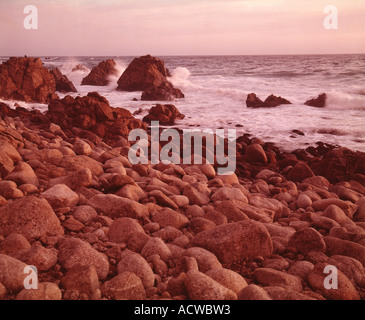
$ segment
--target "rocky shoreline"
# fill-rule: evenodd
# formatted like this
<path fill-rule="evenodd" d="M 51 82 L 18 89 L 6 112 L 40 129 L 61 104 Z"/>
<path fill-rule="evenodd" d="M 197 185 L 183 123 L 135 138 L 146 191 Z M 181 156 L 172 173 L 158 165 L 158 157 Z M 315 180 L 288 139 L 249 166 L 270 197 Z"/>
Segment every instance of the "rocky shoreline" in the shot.
<path fill-rule="evenodd" d="M 84 97 L 49 98 L 49 108 L 45 114 L 0 104 L 0 299 L 11 300 L 97 300 L 101 299 L 156 300 L 162 299 L 191 300 L 364 300 L 365 293 L 365 153 L 320 143 L 315 147 L 283 154 L 275 145 L 245 135 L 236 140 L 237 171 L 230 175 L 218 176 L 216 165 L 131 164 L 128 158 L 130 143 L 127 139 L 129 131 L 137 128 L 148 129 L 147 123 L 134 118 L 128 110 L 112 108 L 105 98 L 94 92 Z M 37 289 L 24 289 L 24 268 L 28 265 L 37 266 L 39 284 Z M 324 284 L 327 265 L 338 268 L 338 289 L 325 289 Z M 171 126 L 168 116 L 183 116 L 169 105 L 159 108 Z M 151 112 L 149 121 L 158 119 L 155 107 Z"/>

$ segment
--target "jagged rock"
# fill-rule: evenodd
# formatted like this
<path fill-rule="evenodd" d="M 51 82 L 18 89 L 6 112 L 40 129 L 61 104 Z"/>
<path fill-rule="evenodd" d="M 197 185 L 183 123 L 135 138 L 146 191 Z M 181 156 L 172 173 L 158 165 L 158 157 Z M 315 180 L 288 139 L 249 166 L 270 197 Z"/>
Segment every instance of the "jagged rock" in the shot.
<path fill-rule="evenodd" d="M 66 77 L 68 76 L 63 75 L 59 69 L 57 68 L 50 70 L 50 73 L 54 76 L 56 85 L 56 90 L 63 93 L 70 92 L 77 92 L 77 91 L 75 87 L 71 81 Z"/>
<path fill-rule="evenodd" d="M 81 85 L 82 85 L 105 86 L 109 84 L 110 80 L 109 81 L 109 76 L 114 75 L 115 77 L 118 73 L 118 70 L 116 69 L 116 65 L 115 61 L 111 59 L 107 59 L 106 61 L 103 61 L 98 64 L 98 66 L 94 67 L 91 71 L 86 77 L 82 79 Z"/>
<path fill-rule="evenodd" d="M 158 104 L 150 109 L 148 115 L 143 118 L 143 122 L 151 123 L 151 121 L 159 121 L 160 126 L 161 125 L 172 125 L 174 124 L 176 120 L 181 120 L 185 118 L 185 116 L 179 112 L 179 111 L 175 106 L 171 105 L 164 105 Z"/>
<path fill-rule="evenodd" d="M 21 100 L 28 102 L 48 103 L 55 95 L 56 85 L 55 80 L 51 73 L 44 67 L 40 58 L 23 57 L 19 58 L 12 57 L 0 65 L 0 97 L 7 99 Z"/>
<path fill-rule="evenodd" d="M 307 100 L 304 104 L 306 105 L 315 107 L 320 108 L 326 107 L 325 106 L 327 96 L 324 92 L 317 97 L 318 98 L 314 98 Z"/>

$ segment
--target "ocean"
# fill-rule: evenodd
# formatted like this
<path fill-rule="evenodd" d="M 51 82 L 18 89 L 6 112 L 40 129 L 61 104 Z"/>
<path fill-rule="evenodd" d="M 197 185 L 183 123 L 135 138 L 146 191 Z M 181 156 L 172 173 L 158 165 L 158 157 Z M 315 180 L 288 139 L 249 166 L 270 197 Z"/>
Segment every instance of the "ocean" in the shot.
<path fill-rule="evenodd" d="M 273 142 L 284 152 L 315 145 L 319 141 L 345 147 L 359 151 L 365 151 L 365 54 L 357 55 L 298 55 L 262 56 L 159 56 L 165 63 L 171 74 L 169 81 L 185 94 L 185 98 L 172 102 L 186 117 L 174 126 L 181 128 L 216 129 L 220 128 L 237 130 L 237 136 L 247 133 L 266 142 Z M 58 67 L 74 84 L 78 92 L 70 95 L 75 96 L 79 95 L 83 96 L 92 91 L 96 91 L 105 96 L 113 107 L 122 107 L 134 112 L 142 108 L 143 112 L 135 117 L 142 119 L 150 107 L 159 102 L 140 101 L 141 92 L 122 92 L 116 90 L 118 78 L 135 57 L 41 57 L 46 68 Z M 110 84 L 104 87 L 90 86 L 81 86 L 81 81 L 89 71 L 71 71 L 79 63 L 90 69 L 105 59 L 114 59 L 117 63 L 119 75 L 111 78 Z M 246 107 L 246 96 L 253 91 L 264 101 L 268 95 L 273 94 L 288 99 L 292 104 L 266 109 L 251 109 Z M 317 108 L 304 105 L 305 100 L 316 97 L 323 92 L 328 95 L 325 108 Z M 36 108 L 42 111 L 47 111 L 47 105 L 11 101 L 10 107 L 16 102 L 25 108 Z M 304 135 L 294 134 L 293 130 L 300 130 Z M 1 57 L 0 63 L 6 60 L 10 57 Z M 66 96 L 59 93 L 60 97 Z"/>

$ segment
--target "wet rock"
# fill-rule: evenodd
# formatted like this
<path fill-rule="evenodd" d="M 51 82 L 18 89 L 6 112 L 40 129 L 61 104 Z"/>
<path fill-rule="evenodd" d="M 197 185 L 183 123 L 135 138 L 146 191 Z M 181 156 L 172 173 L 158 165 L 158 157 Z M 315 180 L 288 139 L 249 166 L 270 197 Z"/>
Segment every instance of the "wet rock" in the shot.
<path fill-rule="evenodd" d="M 237 294 L 248 285 L 246 281 L 242 276 L 235 272 L 231 270 L 223 268 L 215 268 L 217 269 L 213 269 L 206 271 L 208 272 L 204 273 L 222 285 L 231 290 Z"/>
<path fill-rule="evenodd" d="M 53 75 L 44 67 L 40 58 L 24 57 L 19 58 L 13 57 L 1 64 L 0 67 L 0 97 L 7 99 L 20 100 L 28 102 L 48 103 L 54 94 L 55 93 L 56 85 Z"/>
<path fill-rule="evenodd" d="M 183 93 L 182 93 L 180 89 L 174 88 L 172 84 L 166 81 L 166 82 L 158 86 L 154 86 L 143 91 L 141 98 L 142 101 L 173 101 L 177 98 L 183 98 L 185 97 Z"/>
<path fill-rule="evenodd" d="M 306 105 L 315 107 L 320 108 L 326 107 L 325 106 L 327 96 L 324 92 L 317 97 L 318 98 L 314 98 L 307 100 L 304 104 Z"/>
<path fill-rule="evenodd" d="M 116 65 L 115 61 L 111 59 L 107 59 L 107 60 L 101 62 L 95 67 L 94 67 L 86 77 L 82 79 L 81 85 L 82 85 L 105 86 L 109 84 L 110 80 L 110 76 L 114 75 L 115 77 L 118 73 L 118 70 L 116 69 Z"/>
<path fill-rule="evenodd" d="M 55 78 L 56 90 L 57 91 L 64 93 L 71 92 L 77 92 L 76 88 L 75 87 L 71 81 L 66 77 L 68 76 L 63 75 L 59 69 L 57 68 L 50 70 L 50 72 L 54 77 Z"/>
<path fill-rule="evenodd" d="M 95 209 L 98 212 L 100 212 L 112 218 L 125 217 L 130 217 L 135 219 L 142 218 L 148 216 L 148 210 L 145 206 L 134 201 L 126 198 L 121 197 L 111 194 L 103 195 L 105 194 L 97 194 L 88 200 L 88 205 Z"/>
<path fill-rule="evenodd" d="M 19 185 L 26 184 L 32 184 L 36 186 L 37 187 L 39 186 L 39 182 L 37 177 L 33 170 L 27 163 L 23 162 L 19 162 L 19 163 L 11 172 L 6 178 L 6 180 L 10 180 L 13 181 Z"/>
<path fill-rule="evenodd" d="M 114 221 L 111 226 L 108 232 L 108 239 L 111 241 L 118 243 L 127 243 L 129 238 L 133 233 L 137 233 L 144 234 L 145 232 L 143 228 L 138 222 L 137 220 L 131 218 L 123 217 L 125 218 L 120 218 Z"/>

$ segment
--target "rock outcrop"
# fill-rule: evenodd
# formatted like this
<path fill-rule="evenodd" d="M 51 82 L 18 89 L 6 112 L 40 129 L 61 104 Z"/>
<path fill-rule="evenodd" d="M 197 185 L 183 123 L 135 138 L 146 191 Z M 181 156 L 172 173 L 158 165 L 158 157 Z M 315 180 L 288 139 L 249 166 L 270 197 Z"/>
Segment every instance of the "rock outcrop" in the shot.
<path fill-rule="evenodd" d="M 272 94 L 270 95 L 263 101 L 254 93 L 247 94 L 246 105 L 249 108 L 271 108 L 276 107 L 283 104 L 291 104 L 291 102 L 286 99 L 279 96 L 279 97 L 276 96 Z"/>
<path fill-rule="evenodd" d="M 48 103 L 51 99 L 56 97 L 55 95 L 56 85 L 54 77 L 44 66 L 40 58 L 31 58 L 25 57 L 19 58 L 13 57 L 1 64 L 0 67 L 0 98 L 19 100 L 29 102 Z"/>
<path fill-rule="evenodd" d="M 321 108 L 325 107 L 327 96 L 324 92 L 317 97 L 318 98 L 313 98 L 308 100 L 303 104 L 314 107 Z"/>
<path fill-rule="evenodd" d="M 55 68 L 50 71 L 53 76 L 54 76 L 56 84 L 56 91 L 63 92 L 61 93 L 73 92 L 77 92 L 77 91 L 75 87 L 71 81 L 66 77 L 68 76 L 63 75 L 59 69 L 57 68 Z"/>
<path fill-rule="evenodd" d="M 168 72 L 163 61 L 157 58 L 147 55 L 139 58 L 135 58 L 130 64 L 118 80 L 118 90 L 127 91 L 143 91 L 142 100 L 165 100 L 170 101 L 175 98 L 183 98 L 184 96 L 182 92 L 178 89 L 174 88 L 172 84 L 167 80 Z"/>
<path fill-rule="evenodd" d="M 175 121 L 184 119 L 185 116 L 179 112 L 179 110 L 173 105 L 164 105 L 158 104 L 158 105 L 151 107 L 149 111 L 149 114 L 143 118 L 143 121 L 150 124 L 152 120 L 153 121 L 159 121 L 160 126 L 161 125 L 171 125 L 175 124 Z"/>
<path fill-rule="evenodd" d="M 100 62 L 97 66 L 93 68 L 89 74 L 84 78 L 82 80 L 81 85 L 82 85 L 105 86 L 109 84 L 110 80 L 109 81 L 109 77 L 113 75 L 115 76 L 118 74 L 118 70 L 116 69 L 116 65 L 115 61 L 111 59 L 108 59 L 105 61 Z"/>

